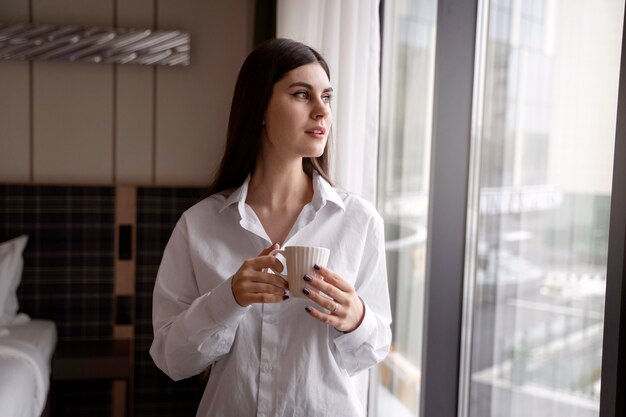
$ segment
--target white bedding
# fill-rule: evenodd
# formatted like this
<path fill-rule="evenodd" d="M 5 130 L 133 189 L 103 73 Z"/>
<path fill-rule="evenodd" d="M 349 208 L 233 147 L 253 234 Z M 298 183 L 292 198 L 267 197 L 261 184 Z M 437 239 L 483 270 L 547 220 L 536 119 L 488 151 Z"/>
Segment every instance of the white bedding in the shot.
<path fill-rule="evenodd" d="M 13 324 L 3 328 L 5 334 L 0 337 L 0 416 L 29 417 L 36 417 L 40 416 L 44 408 L 49 387 L 50 363 L 57 339 L 56 327 L 53 322 L 45 320 L 31 320 L 26 322 L 18 320 L 19 324 Z"/>

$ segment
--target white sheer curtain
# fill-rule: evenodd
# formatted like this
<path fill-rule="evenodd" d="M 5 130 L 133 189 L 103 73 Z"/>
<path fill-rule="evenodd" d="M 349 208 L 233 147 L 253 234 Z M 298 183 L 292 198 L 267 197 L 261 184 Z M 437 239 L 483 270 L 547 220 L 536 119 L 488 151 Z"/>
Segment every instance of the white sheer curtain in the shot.
<path fill-rule="evenodd" d="M 335 91 L 333 106 L 334 127 L 331 148 L 331 172 L 340 187 L 361 196 L 374 203 L 376 199 L 379 116 L 380 25 L 379 20 L 379 0 L 277 0 L 277 37 L 290 38 L 304 43 L 318 50 L 328 62 L 331 73 L 331 83 Z M 364 372 L 352 378 L 363 406 L 367 411 L 368 372 Z"/>
<path fill-rule="evenodd" d="M 307 44 L 319 51 L 328 62 L 331 72 L 331 83 L 335 91 L 333 107 L 334 120 L 331 161 L 332 174 L 340 187 L 359 195 L 374 203 L 376 194 L 379 112 L 380 27 L 379 20 L 379 0 L 277 0 L 277 37 L 291 38 Z"/>

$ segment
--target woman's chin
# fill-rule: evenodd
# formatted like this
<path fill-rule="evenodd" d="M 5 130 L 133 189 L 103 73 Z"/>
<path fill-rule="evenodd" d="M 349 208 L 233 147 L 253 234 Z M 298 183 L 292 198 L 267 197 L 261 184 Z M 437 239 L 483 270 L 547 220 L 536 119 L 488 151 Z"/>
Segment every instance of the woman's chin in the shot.
<path fill-rule="evenodd" d="M 306 156 L 308 157 L 315 158 L 322 156 L 324 152 L 325 148 L 325 146 L 321 146 L 313 149 L 312 148 L 310 152 L 308 152 Z"/>
<path fill-rule="evenodd" d="M 305 157 L 312 158 L 318 158 L 322 156 L 323 154 L 323 150 L 322 152 L 312 153 L 305 156 Z"/>

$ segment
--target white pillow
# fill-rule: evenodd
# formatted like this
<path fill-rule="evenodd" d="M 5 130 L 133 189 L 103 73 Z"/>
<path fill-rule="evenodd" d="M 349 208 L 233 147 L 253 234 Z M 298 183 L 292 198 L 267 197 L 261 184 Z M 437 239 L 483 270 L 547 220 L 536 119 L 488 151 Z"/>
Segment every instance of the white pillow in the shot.
<path fill-rule="evenodd" d="M 21 280 L 23 268 L 23 259 L 22 254 L 28 240 L 28 235 L 23 235 L 0 244 L 0 326 L 6 325 L 12 322 L 16 316 L 19 307 L 17 296 L 17 289 Z"/>

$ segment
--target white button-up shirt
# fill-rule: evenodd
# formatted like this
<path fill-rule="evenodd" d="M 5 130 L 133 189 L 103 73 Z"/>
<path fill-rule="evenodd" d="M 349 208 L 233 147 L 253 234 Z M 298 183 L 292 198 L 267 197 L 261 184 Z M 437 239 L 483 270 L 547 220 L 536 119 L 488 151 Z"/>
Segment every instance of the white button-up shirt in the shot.
<path fill-rule="evenodd" d="M 157 366 L 175 381 L 198 374 L 212 364 L 212 371 L 198 410 L 197 416 L 266 416 L 270 417 L 361 416 L 366 415 L 349 378 L 379 362 L 387 355 L 391 340 L 391 321 L 385 259 L 383 221 L 372 205 L 360 198 L 334 188 L 315 172 L 313 177 L 314 197 L 302 210 L 282 246 L 297 245 L 319 246 L 331 249 L 328 267 L 353 285 L 365 304 L 365 315 L 359 327 L 352 332 L 344 334 L 310 316 L 304 307 L 315 304 L 311 300 L 292 298 L 278 304 L 256 304 L 243 308 L 234 300 L 230 280 L 245 259 L 255 257 L 272 243 L 255 213 L 245 202 L 250 176 L 237 190 L 215 194 L 187 210 L 176 225 L 164 253 L 155 284 L 153 303 L 154 340 L 149 352 Z"/>

